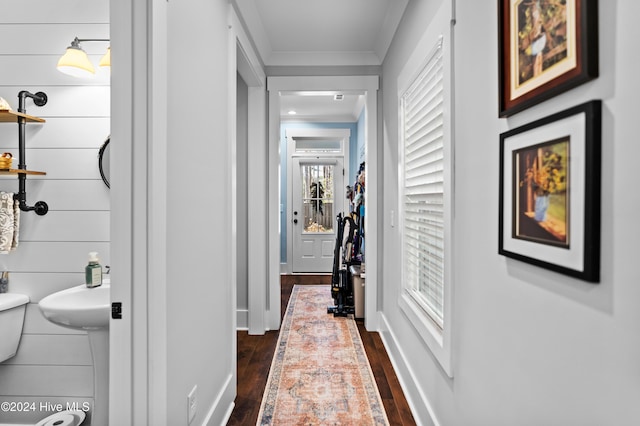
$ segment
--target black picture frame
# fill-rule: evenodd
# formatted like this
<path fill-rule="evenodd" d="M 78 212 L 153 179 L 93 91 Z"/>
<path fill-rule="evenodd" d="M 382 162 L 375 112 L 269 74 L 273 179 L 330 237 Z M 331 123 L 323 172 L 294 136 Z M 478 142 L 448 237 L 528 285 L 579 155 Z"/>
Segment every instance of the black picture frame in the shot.
<path fill-rule="evenodd" d="M 599 282 L 600 272 L 601 135 L 602 129 L 602 104 L 600 100 L 592 100 L 500 134 L 499 211 L 499 254 L 593 283 Z M 536 206 L 547 195 L 547 216 Z"/>
<path fill-rule="evenodd" d="M 598 0 L 542 0 L 538 2 L 519 0 L 498 0 L 499 20 L 499 117 L 507 117 L 598 77 Z"/>

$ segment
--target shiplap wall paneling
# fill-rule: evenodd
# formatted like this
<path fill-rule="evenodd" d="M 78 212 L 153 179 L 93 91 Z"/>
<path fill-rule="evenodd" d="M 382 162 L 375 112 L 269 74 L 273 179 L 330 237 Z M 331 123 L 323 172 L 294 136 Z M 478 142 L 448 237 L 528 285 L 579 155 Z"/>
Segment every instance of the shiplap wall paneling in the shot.
<path fill-rule="evenodd" d="M 84 267 L 87 262 L 87 254 L 92 251 L 100 252 L 101 264 L 109 264 L 109 242 L 75 242 L 71 241 L 57 242 L 44 241 L 42 242 L 21 242 L 18 248 L 13 252 L 0 258 L 0 265 L 9 267 L 11 272 L 39 272 L 43 273 L 58 272 L 84 272 Z"/>
<path fill-rule="evenodd" d="M 36 106 L 29 99 L 25 103 L 27 114 L 43 118 L 60 117 L 74 118 L 81 117 L 109 117 L 110 111 L 110 86 L 54 86 L 29 84 L 25 83 L 11 86 L 0 85 L 0 96 L 6 99 L 14 110 L 18 110 L 18 93 L 22 90 L 27 90 L 32 93 L 42 92 L 46 93 L 48 99 L 46 104 L 40 107 Z M 27 126 L 46 126 L 46 124 L 33 123 Z M 49 72 L 58 72 L 55 67 Z M 11 125 L 10 122 L 2 125 Z M 2 79 L 4 80 L 4 70 Z M 72 126 L 69 131 L 73 130 Z"/>
<path fill-rule="evenodd" d="M 0 94 L 17 110 L 19 90 L 44 91 L 49 99 L 45 106 L 37 107 L 28 99 L 26 103 L 27 113 L 46 119 L 45 124 L 27 124 L 26 161 L 28 169 L 44 171 L 48 175 L 27 177 L 27 201 L 31 205 L 40 199 L 48 203 L 51 212 L 41 217 L 29 212 L 21 213 L 20 244 L 17 250 L 7 255 L 0 255 L 0 270 L 10 270 L 9 290 L 29 295 L 31 302 L 27 306 L 22 340 L 17 356 L 0 365 L 0 394 L 5 401 L 93 404 L 93 375 L 88 338 L 85 332 L 61 327 L 46 321 L 36 303 L 49 294 L 84 282 L 84 269 L 89 251 L 98 251 L 103 265 L 109 265 L 109 191 L 102 182 L 98 169 L 98 150 L 110 133 L 110 94 L 108 70 L 100 69 L 97 77 L 91 80 L 81 80 L 59 73 L 55 68 L 55 64 L 73 38 L 109 38 L 109 0 L 61 0 L 20 0 L 0 14 L 0 62 L 4 65 L 0 83 Z M 18 141 L 17 125 L 0 124 L 0 152 L 11 152 L 17 157 Z M 52 412 L 39 411 L 34 413 L 0 413 L 0 423 L 36 423 Z M 108 44 L 96 42 L 82 44 L 96 67 Z M 16 192 L 18 187 L 17 177 L 0 177 L 0 191 Z"/>
<path fill-rule="evenodd" d="M 23 57 L 16 55 L 5 55 L 2 59 L 3 66 L 12 67 L 8 69 L 21 69 L 21 73 L 11 72 L 7 72 L 5 76 L 3 71 L 2 81 L 2 85 L 12 87 L 20 87 L 31 84 L 29 82 L 38 81 L 43 74 L 43 70 L 55 69 L 58 61 L 73 38 L 72 36 L 66 43 L 60 43 L 61 48 L 58 54 L 34 57 Z M 84 86 L 103 86 L 109 84 L 110 70 L 106 68 L 97 66 L 103 54 L 88 54 L 89 59 L 92 63 L 96 71 L 95 78 L 84 80 Z M 56 74 L 45 73 L 47 78 L 41 81 L 40 84 L 46 87 L 57 85 L 67 86 L 76 83 L 72 77 L 56 71 Z M 2 95 L 9 103 L 15 111 L 18 107 L 18 92 L 17 92 L 6 97 Z M 37 115 L 33 113 L 41 107 L 31 107 L 31 101 L 26 102 L 27 112 L 32 115 Z M 91 43 L 82 43 L 83 49 Z M 38 90 L 43 91 L 48 95 L 47 90 Z M 106 52 L 106 43 L 99 43 L 105 45 Z"/>
<path fill-rule="evenodd" d="M 2 25 L 0 20 L 0 48 L 5 55 L 29 55 L 33 58 L 39 58 L 43 56 L 61 56 L 76 36 L 80 39 L 109 39 L 109 23 L 88 24 L 78 23 L 71 23 L 67 25 L 60 25 L 53 23 L 26 23 L 22 25 Z M 82 42 L 81 46 L 88 55 L 102 55 L 109 45 L 109 42 Z M 51 74 L 52 77 L 58 74 Z"/>
<path fill-rule="evenodd" d="M 27 196 L 29 200 L 43 200 L 48 202 L 50 210 L 93 211 L 109 211 L 109 204 L 108 189 L 100 179 L 88 180 L 55 180 L 27 179 Z M 9 179 L 3 177 L 0 180 L 0 190 L 9 191 L 16 191 L 18 187 L 17 178 Z"/>
<path fill-rule="evenodd" d="M 92 361 L 90 349 L 87 343 L 88 339 L 88 335 L 77 334 L 66 335 L 24 334 L 20 343 L 20 347 L 16 356 L 6 361 L 6 364 L 39 365 L 77 365 L 92 366 Z M 43 359 L 38 353 L 46 353 L 47 357 Z"/>
<path fill-rule="evenodd" d="M 103 0 L 97 1 L 75 0 L 57 0 L 53 2 L 50 0 L 19 0 L 20 7 L 15 6 L 4 9 L 0 19 L 0 23 L 50 23 L 61 24 L 64 26 L 74 23 L 101 24 L 108 23 L 109 13 L 109 2 Z"/>
<path fill-rule="evenodd" d="M 22 215 L 26 217 L 21 219 L 21 226 L 20 239 L 22 242 L 29 241 L 35 242 L 40 241 L 71 241 L 93 242 L 98 241 L 105 242 L 109 241 L 109 211 L 50 211 L 47 215 L 40 217 L 33 215 Z"/>
<path fill-rule="evenodd" d="M 48 116 L 44 124 L 28 124 L 25 129 L 27 144 L 29 149 L 40 148 L 48 149 L 55 148 L 62 148 L 67 149 L 74 148 L 99 149 L 110 133 L 110 117 L 54 117 Z M 18 132 L 17 125 L 3 124 L 0 128 L 0 148 L 16 149 Z M 28 113 L 33 112 L 29 108 Z"/>
<path fill-rule="evenodd" d="M 100 175 L 98 165 L 97 150 L 89 149 L 28 149 L 25 150 L 27 169 L 46 172 L 46 175 L 31 175 L 27 177 L 27 181 L 45 180 L 52 179 L 91 179 L 100 180 Z M 11 178 L 17 182 L 17 177 L 2 176 L 2 182 Z M 14 150 L 9 150 L 12 154 L 17 152 L 17 148 Z"/>
<path fill-rule="evenodd" d="M 70 287 L 83 284 L 85 279 L 83 269 L 76 272 L 11 272 L 9 278 L 9 287 L 11 292 L 29 295 L 31 304 L 37 308 L 37 303 L 43 298 L 52 293 L 63 290 Z M 23 333 L 29 333 L 28 329 L 29 321 L 24 323 Z M 52 326 L 58 328 L 54 324 L 46 320 L 42 317 L 41 319 Z M 29 311 L 26 315 L 29 316 Z"/>
<path fill-rule="evenodd" d="M 5 365 L 0 371 L 0 382 L 4 383 L 0 391 L 0 396 L 18 395 L 29 396 L 41 396 L 45 395 L 86 397 L 93 395 L 93 371 L 92 366 L 42 365 Z M 40 394 L 34 394 L 34 389 L 39 389 Z"/>
<path fill-rule="evenodd" d="M 56 405 L 61 404 L 64 408 L 68 407 L 71 409 L 82 409 L 93 406 L 93 402 L 92 398 L 73 397 L 68 396 L 62 397 L 49 396 L 45 397 L 32 397 L 28 400 L 33 403 L 36 410 L 35 412 L 18 412 L 18 411 L 2 413 L 2 422 L 12 424 L 23 424 L 27 421 L 34 424 L 52 414 L 56 411 Z M 24 403 L 23 397 L 3 396 L 2 400 L 11 404 Z M 88 417 L 83 424 L 88 424 Z"/>

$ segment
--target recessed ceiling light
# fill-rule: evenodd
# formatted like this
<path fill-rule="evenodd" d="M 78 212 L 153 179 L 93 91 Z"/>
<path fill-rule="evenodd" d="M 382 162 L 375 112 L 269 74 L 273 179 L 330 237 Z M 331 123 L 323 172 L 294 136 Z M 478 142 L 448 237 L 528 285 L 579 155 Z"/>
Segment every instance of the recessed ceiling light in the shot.
<path fill-rule="evenodd" d="M 288 114 L 291 115 L 295 115 L 298 113 L 296 112 L 297 111 L 292 110 L 288 111 Z"/>

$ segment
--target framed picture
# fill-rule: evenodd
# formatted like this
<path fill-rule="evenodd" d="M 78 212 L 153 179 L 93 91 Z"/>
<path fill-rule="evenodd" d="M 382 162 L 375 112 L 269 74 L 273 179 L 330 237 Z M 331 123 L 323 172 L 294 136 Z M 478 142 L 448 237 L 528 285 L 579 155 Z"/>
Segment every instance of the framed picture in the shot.
<path fill-rule="evenodd" d="M 594 100 L 544 118 L 501 134 L 500 141 L 499 232 L 499 254 L 591 282 L 599 282 L 600 244 L 600 168 L 601 146 L 601 101 Z"/>
<path fill-rule="evenodd" d="M 499 117 L 507 117 L 586 82 L 598 76 L 598 21 L 597 0 L 499 0 L 499 72 L 500 76 Z"/>

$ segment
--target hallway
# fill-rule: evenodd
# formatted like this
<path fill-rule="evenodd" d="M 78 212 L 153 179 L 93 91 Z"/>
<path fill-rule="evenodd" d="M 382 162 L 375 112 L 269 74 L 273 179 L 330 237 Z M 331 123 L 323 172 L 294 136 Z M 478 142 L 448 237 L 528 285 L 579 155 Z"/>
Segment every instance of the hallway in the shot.
<path fill-rule="evenodd" d="M 253 358 L 238 358 L 237 348 L 251 352 L 235 331 L 249 312 L 258 312 L 255 333 L 277 329 L 279 288 L 282 260 L 278 233 L 284 205 L 279 199 L 279 122 L 263 113 L 277 98 L 274 93 L 303 90 L 296 86 L 272 86 L 275 79 L 314 79 L 314 90 L 329 76 L 380 78 L 370 93 L 377 123 L 362 133 L 377 138 L 365 152 L 379 185 L 371 185 L 368 212 L 373 231 L 366 242 L 379 251 L 369 254 L 367 284 L 376 281 L 369 319 L 381 337 L 417 423 L 449 425 L 635 425 L 640 417 L 637 360 L 640 356 L 640 320 L 637 257 L 640 229 L 632 216 L 640 204 L 632 173 L 640 148 L 635 142 L 639 59 L 631 54 L 640 29 L 634 22 L 640 11 L 640 1 L 560 0 L 560 4 L 601 4 L 588 20 L 598 26 L 587 35 L 598 55 L 599 76 L 562 93 L 548 91 L 549 98 L 506 119 L 499 116 L 501 68 L 497 41 L 504 39 L 502 7 L 510 2 L 481 2 L 469 0 L 410 0 L 401 12 L 382 50 L 336 52 L 283 49 L 309 37 L 318 27 L 300 28 L 300 21 L 274 27 L 287 33 L 270 40 L 264 24 L 303 13 L 314 21 L 320 21 L 308 2 L 260 1 L 123 2 L 111 0 L 114 78 L 111 90 L 113 138 L 122 172 L 114 177 L 110 214 L 114 299 L 132 309 L 112 326 L 114 371 L 119 391 L 113 394 L 111 414 L 114 424 L 187 424 L 185 399 L 197 385 L 199 407 L 194 424 L 225 424 L 240 390 L 236 371 L 252 364 Z M 602 101 L 601 152 L 597 168 L 598 191 L 582 191 L 602 198 L 595 210 L 572 204 L 572 239 L 589 212 L 596 214 L 600 277 L 596 284 L 500 254 L 498 210 L 506 192 L 499 187 L 501 135 L 594 99 Z M 442 309 L 433 313 L 419 309 L 404 273 L 403 183 L 402 98 L 432 52 L 442 52 L 448 183 L 446 190 L 446 289 Z M 250 290 L 246 309 L 237 309 L 236 233 L 236 114 L 237 52 L 241 49 L 255 67 L 253 82 L 247 81 L 248 111 L 258 116 L 249 130 L 249 178 L 257 196 L 249 195 L 251 252 L 248 258 Z M 330 28 L 351 32 L 354 40 L 373 40 L 357 28 L 365 12 L 348 22 L 333 14 Z M 57 85 L 57 80 L 24 78 L 14 88 Z M 330 1 L 310 3 L 316 8 L 336 4 Z M 47 257 L 33 250 L 34 264 Z M 537 257 L 542 247 L 526 249 Z M 186 208 L 175 196 L 197 208 Z"/>
<path fill-rule="evenodd" d="M 227 424 L 242 426 L 256 423 L 275 348 L 278 340 L 279 331 L 270 331 L 261 336 L 250 335 L 245 331 L 237 331 L 238 362 L 237 366 L 238 372 L 237 376 L 238 384 L 234 410 Z M 390 424 L 396 426 L 408 426 L 416 424 L 380 337 L 378 333 L 365 331 L 363 321 L 357 320 L 358 329 L 366 351 Z M 281 316 L 283 318 L 294 284 L 330 284 L 330 276 L 281 276 Z"/>
<path fill-rule="evenodd" d="M 2 257 L 3 270 L 11 272 L 9 291 L 29 296 L 18 354 L 0 365 L 0 403 L 93 403 L 95 395 L 91 349 L 86 334 L 56 328 L 42 316 L 37 303 L 47 296 L 83 282 L 87 252 L 99 251 L 102 265 L 111 265 L 111 301 L 123 310 L 110 321 L 110 370 L 109 421 L 112 426 L 203 426 L 227 424 L 249 424 L 256 417 L 278 333 L 280 278 L 288 261 L 281 251 L 288 221 L 285 201 L 279 197 L 287 157 L 280 157 L 280 116 L 299 123 L 319 116 L 300 109 L 294 120 L 285 108 L 292 93 L 332 91 L 330 121 L 350 95 L 366 93 L 373 110 L 353 132 L 365 138 L 349 158 L 367 157 L 367 274 L 369 334 L 359 327 L 391 422 L 449 426 L 636 426 L 640 424 L 640 273 L 638 257 L 640 193 L 634 176 L 640 152 L 637 127 L 640 59 L 633 53 L 640 38 L 640 1 L 570 0 L 511 1 L 445 0 L 228 0 L 150 1 L 128 0 L 7 0 L 0 19 L 0 95 L 15 109 L 20 91 L 46 92 L 49 102 L 40 108 L 28 102 L 28 111 L 47 122 L 27 125 L 29 169 L 45 172 L 27 178 L 28 201 L 45 200 L 51 210 L 44 216 L 23 212 L 20 221 L 20 248 Z M 407 212 L 403 104 L 415 78 L 435 52 L 442 62 L 443 150 L 447 157 L 445 273 L 442 310 L 422 310 L 414 284 L 405 278 L 407 235 L 403 211 Z M 525 8 L 536 5 L 568 5 L 584 14 L 569 18 L 581 61 L 596 66 L 592 78 L 560 93 L 558 75 L 531 90 L 545 96 L 506 117 L 500 116 L 506 70 L 528 55 L 514 50 L 505 61 L 505 44 L 516 48 L 516 14 L 504 13 L 513 4 Z M 514 217 L 519 180 L 499 177 L 514 157 L 504 154 L 503 134 L 532 125 L 512 152 L 571 133 L 568 222 L 569 249 L 512 238 L 506 218 Z M 87 81 L 58 72 L 56 62 L 73 38 L 109 39 L 112 68 Z M 601 103 L 600 125 L 587 128 L 580 119 L 549 121 L 554 115 L 594 100 Z M 581 270 L 586 264 L 599 268 L 598 283 L 588 282 L 551 268 L 561 256 Z M 247 221 L 238 222 L 238 164 L 246 159 Z M 0 423 L 36 423 L 50 412 L 0 412 Z M 102 182 L 97 158 L 107 136 L 111 141 L 110 188 Z M 245 79 L 247 135 L 238 135 L 238 74 Z M 1 151 L 19 155 L 15 122 L 0 128 Z M 512 242 L 532 263 L 500 254 L 499 240 Z M 83 45 L 91 63 L 98 64 L 107 45 L 99 42 Z M 5 171 L 0 190 L 13 193 L 21 187 L 12 171 Z M 350 83 L 340 95 L 326 81 L 338 78 Z M 598 148 L 593 162 L 580 161 L 586 148 Z M 239 138 L 246 140 L 247 155 L 237 156 Z M 237 255 L 241 231 L 249 253 Z M 585 263 L 583 246 L 598 257 Z M 376 82 L 354 88 L 362 79 Z"/>

